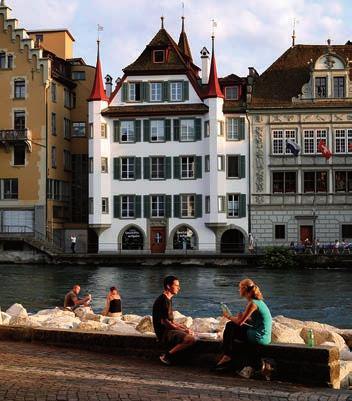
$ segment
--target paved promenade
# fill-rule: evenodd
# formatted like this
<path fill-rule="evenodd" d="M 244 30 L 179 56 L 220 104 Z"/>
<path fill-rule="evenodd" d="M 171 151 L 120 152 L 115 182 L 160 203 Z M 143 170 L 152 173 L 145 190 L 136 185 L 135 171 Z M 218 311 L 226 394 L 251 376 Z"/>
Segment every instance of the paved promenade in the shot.
<path fill-rule="evenodd" d="M 246 380 L 228 375 L 212 374 L 206 369 L 199 369 L 175 366 L 167 367 L 160 365 L 158 361 L 149 361 L 137 358 L 131 358 L 49 346 L 16 342 L 0 342 L 0 400 L 23 401 L 112 401 L 116 400 L 127 401 L 157 401 L 161 400 L 174 401 L 250 400 L 283 401 L 352 401 L 352 391 L 339 391 L 327 389 L 315 389 L 273 382 L 254 380 Z"/>

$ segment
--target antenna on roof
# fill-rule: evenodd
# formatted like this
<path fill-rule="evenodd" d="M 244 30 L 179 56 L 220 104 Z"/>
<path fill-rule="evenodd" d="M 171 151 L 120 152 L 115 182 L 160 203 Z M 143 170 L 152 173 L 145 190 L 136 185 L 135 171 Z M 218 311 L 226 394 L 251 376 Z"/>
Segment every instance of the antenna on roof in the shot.
<path fill-rule="evenodd" d="M 294 18 L 293 23 L 293 30 L 291 38 L 292 36 L 292 47 L 295 46 L 296 33 L 295 30 L 296 26 L 299 22 L 300 21 L 296 20 L 296 18 Z"/>
<path fill-rule="evenodd" d="M 161 29 L 164 29 L 164 16 L 163 15 L 159 18 L 161 18 Z"/>
<path fill-rule="evenodd" d="M 181 15 L 182 23 L 182 32 L 184 32 L 184 22 L 185 18 L 184 13 L 184 2 L 182 2 L 182 17 Z"/>

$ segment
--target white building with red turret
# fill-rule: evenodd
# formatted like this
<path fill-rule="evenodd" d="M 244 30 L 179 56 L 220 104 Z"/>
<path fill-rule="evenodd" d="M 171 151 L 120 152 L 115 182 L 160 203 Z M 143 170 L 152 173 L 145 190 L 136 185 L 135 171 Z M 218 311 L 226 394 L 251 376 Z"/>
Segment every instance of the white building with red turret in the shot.
<path fill-rule="evenodd" d="M 108 98 L 104 90 L 99 56 L 98 52 L 95 82 L 89 101 L 90 138 L 89 143 L 89 225 L 96 232 L 99 251 L 140 251 L 156 253 L 189 251 L 242 252 L 248 239 L 248 130 L 245 115 L 246 79 L 233 75 L 218 79 L 213 41 L 211 60 L 206 47 L 201 50 L 202 70 L 194 64 L 182 18 L 182 33 L 177 44 L 162 26 L 140 56 L 123 70 L 124 75 Z"/>

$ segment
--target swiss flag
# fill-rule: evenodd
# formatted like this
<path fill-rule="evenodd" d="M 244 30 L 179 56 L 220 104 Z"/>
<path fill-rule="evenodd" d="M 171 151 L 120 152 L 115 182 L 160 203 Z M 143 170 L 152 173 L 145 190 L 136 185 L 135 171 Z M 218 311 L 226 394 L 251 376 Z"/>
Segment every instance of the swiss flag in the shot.
<path fill-rule="evenodd" d="M 322 154 L 325 158 L 327 160 L 331 158 L 332 154 L 332 153 L 327 147 L 324 140 L 320 140 L 318 145 L 318 149 Z"/>

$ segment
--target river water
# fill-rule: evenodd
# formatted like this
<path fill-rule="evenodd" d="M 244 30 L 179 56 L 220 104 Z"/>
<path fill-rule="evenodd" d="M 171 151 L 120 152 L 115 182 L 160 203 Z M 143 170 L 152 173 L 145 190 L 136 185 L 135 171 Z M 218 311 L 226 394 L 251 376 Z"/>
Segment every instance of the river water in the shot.
<path fill-rule="evenodd" d="M 170 274 L 178 275 L 181 285 L 181 290 L 178 296 L 174 298 L 174 309 L 193 317 L 216 317 L 221 314 L 219 304 L 224 301 L 233 312 L 242 310 L 246 303 L 239 297 L 237 286 L 241 279 L 248 277 L 256 281 L 261 288 L 266 301 L 274 316 L 281 314 L 286 316 L 303 320 L 313 320 L 331 324 L 341 328 L 352 328 L 352 269 L 323 269 L 288 271 L 276 271 L 257 268 L 231 267 L 199 267 L 195 266 L 151 267 L 106 267 L 38 265 L 39 266 L 0 265 L 0 307 L 4 311 L 15 302 L 21 303 L 30 312 L 62 305 L 65 294 L 76 282 L 81 285 L 81 295 L 89 291 L 93 297 L 93 309 L 97 312 L 101 311 L 109 287 L 115 285 L 120 289 L 124 313 L 133 313 L 141 315 L 151 314 L 151 310 L 154 299 L 161 293 L 163 277 Z"/>

